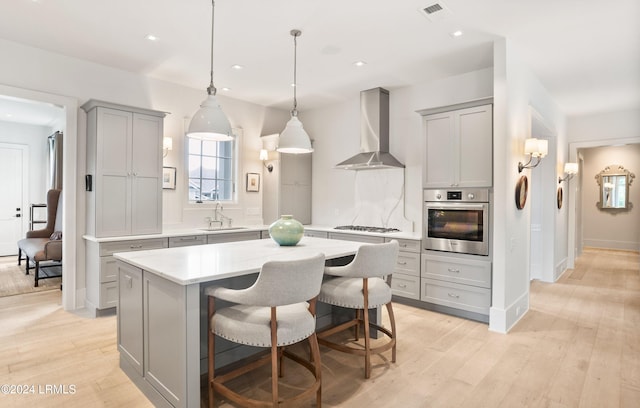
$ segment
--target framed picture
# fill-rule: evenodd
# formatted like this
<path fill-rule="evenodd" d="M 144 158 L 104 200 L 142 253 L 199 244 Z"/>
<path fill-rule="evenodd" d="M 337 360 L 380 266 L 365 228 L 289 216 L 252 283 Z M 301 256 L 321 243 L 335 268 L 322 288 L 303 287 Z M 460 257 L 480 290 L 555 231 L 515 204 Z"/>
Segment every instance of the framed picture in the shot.
<path fill-rule="evenodd" d="M 259 191 L 260 183 L 260 174 L 256 173 L 247 173 L 246 178 L 246 191 L 249 192 L 257 192 Z"/>
<path fill-rule="evenodd" d="M 163 167 L 162 181 L 162 185 L 163 189 L 176 189 L 176 168 L 174 167 Z"/>

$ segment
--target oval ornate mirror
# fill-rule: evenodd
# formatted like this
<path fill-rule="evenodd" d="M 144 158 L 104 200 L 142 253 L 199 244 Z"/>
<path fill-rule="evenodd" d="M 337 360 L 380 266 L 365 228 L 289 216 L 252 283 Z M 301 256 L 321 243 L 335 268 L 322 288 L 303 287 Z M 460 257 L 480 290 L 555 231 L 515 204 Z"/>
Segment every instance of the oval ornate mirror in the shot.
<path fill-rule="evenodd" d="M 630 208 L 629 197 L 629 188 L 635 178 L 635 174 L 626 169 L 620 165 L 610 165 L 595 176 L 597 182 L 599 186 L 599 201 L 596 206 L 601 209 L 626 209 Z"/>

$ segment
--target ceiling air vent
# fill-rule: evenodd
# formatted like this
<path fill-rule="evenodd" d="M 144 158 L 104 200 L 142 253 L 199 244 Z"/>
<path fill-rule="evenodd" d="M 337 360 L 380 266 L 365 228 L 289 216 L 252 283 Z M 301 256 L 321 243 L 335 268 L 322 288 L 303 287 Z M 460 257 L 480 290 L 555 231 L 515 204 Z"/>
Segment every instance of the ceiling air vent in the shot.
<path fill-rule="evenodd" d="M 436 3 L 432 5 L 425 8 L 424 7 L 424 11 L 425 13 L 430 15 L 436 12 L 443 10 L 442 6 L 440 4 Z"/>
<path fill-rule="evenodd" d="M 439 21 L 452 14 L 451 13 L 448 8 L 441 2 L 437 2 L 429 5 L 420 9 L 420 12 L 427 18 L 432 21 Z"/>

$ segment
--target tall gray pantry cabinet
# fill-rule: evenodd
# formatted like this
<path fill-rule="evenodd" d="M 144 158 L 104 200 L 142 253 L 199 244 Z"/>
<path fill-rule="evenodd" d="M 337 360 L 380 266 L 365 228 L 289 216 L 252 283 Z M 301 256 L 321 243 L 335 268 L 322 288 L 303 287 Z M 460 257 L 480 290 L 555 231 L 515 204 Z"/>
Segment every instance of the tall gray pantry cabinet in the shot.
<path fill-rule="evenodd" d="M 162 229 L 162 140 L 164 112 L 155 111 L 90 100 L 81 107 L 87 112 L 87 174 L 92 177 L 92 190 L 87 195 L 87 234 L 100 238 L 105 237 L 160 233 Z"/>
<path fill-rule="evenodd" d="M 124 241 L 99 242 L 95 240 L 85 240 L 86 256 L 85 262 L 86 274 L 86 306 L 92 313 L 115 308 L 118 301 L 117 270 L 112 253 L 119 252 L 167 247 L 166 240 L 158 238 L 127 240 L 127 236 L 162 233 L 162 144 L 164 112 L 138 108 L 94 100 L 90 100 L 81 107 L 87 112 L 86 234 L 95 238 L 125 237 Z"/>

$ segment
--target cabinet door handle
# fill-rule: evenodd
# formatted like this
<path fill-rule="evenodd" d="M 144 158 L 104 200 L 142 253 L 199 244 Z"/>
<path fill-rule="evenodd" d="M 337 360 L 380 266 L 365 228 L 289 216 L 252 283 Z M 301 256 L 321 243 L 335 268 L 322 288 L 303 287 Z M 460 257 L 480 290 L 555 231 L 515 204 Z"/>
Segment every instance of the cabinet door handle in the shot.
<path fill-rule="evenodd" d="M 451 273 L 460 273 L 460 270 L 458 269 L 448 268 L 448 271 Z"/>
<path fill-rule="evenodd" d="M 143 248 L 143 245 L 130 245 L 130 249 L 139 249 Z"/>
<path fill-rule="evenodd" d="M 180 241 L 194 241 L 198 240 L 198 237 L 184 237 L 180 238 Z"/>
<path fill-rule="evenodd" d="M 404 288 L 403 289 L 407 287 L 407 285 L 405 284 L 398 284 L 399 289 L 400 288 Z"/>
<path fill-rule="evenodd" d="M 123 276 L 125 277 L 126 281 L 126 285 L 128 288 L 132 288 L 132 277 L 128 275 Z"/>
<path fill-rule="evenodd" d="M 398 261 L 397 264 L 400 265 L 407 265 L 407 262 L 402 262 Z"/>
<path fill-rule="evenodd" d="M 452 298 L 458 299 L 459 297 L 460 296 L 452 293 L 448 293 L 448 296 Z"/>

